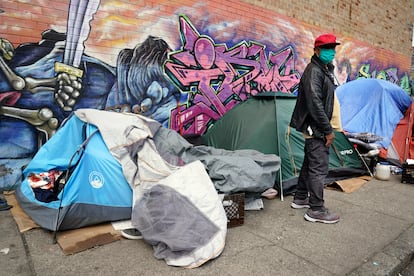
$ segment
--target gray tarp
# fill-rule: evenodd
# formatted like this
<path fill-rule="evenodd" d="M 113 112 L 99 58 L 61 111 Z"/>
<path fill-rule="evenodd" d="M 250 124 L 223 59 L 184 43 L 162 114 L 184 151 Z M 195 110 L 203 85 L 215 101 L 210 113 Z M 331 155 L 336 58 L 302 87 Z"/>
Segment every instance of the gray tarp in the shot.
<path fill-rule="evenodd" d="M 153 138 L 157 149 L 161 156 L 168 160 L 172 158 L 179 162 L 180 158 L 185 163 L 189 163 L 199 159 L 205 166 L 209 175 L 218 191 L 224 193 L 249 192 L 262 192 L 269 188 L 273 187 L 277 170 L 280 168 L 280 158 L 273 154 L 264 154 L 254 150 L 240 150 L 232 151 L 206 146 L 194 146 L 188 142 L 176 132 L 165 128 L 159 128 Z"/>

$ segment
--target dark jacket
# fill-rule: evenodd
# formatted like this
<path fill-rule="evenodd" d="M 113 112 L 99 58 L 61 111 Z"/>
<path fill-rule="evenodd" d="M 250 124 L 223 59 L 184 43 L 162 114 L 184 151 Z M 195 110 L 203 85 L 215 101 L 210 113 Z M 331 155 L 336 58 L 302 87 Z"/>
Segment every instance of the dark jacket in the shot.
<path fill-rule="evenodd" d="M 310 62 L 305 69 L 299 84 L 297 101 L 291 118 L 290 126 L 301 132 L 317 138 L 321 138 L 333 132 L 333 131 L 330 121 L 332 117 L 334 101 L 334 91 L 336 88 L 333 71 L 334 67 L 332 64 L 324 65 L 316 55 L 313 55 Z M 310 126 L 311 131 L 308 130 Z"/>

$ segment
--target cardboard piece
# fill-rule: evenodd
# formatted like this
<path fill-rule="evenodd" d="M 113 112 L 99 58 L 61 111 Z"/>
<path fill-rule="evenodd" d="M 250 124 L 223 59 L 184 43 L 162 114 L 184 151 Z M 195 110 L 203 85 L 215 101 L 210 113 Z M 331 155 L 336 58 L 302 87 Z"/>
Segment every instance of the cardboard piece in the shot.
<path fill-rule="evenodd" d="M 73 254 L 98 246 L 110 243 L 122 239 L 120 232 L 114 229 L 110 223 L 106 223 L 99 225 L 91 226 L 78 229 L 57 232 L 56 236 L 57 238 L 57 242 L 65 255 Z M 8 203 L 14 207 L 10 210 L 21 234 L 22 233 L 36 228 L 40 228 L 24 211 L 20 206 L 13 193 L 9 193 L 4 195 Z M 50 232 L 52 241 L 53 232 Z"/>
<path fill-rule="evenodd" d="M 373 178 L 370 176 L 359 176 L 361 177 L 351 178 L 352 179 L 339 180 L 327 185 L 327 188 L 336 189 L 334 190 L 339 190 L 346 193 L 351 193 L 357 190 L 363 186 L 365 184 Z"/>
<path fill-rule="evenodd" d="M 15 196 L 14 193 L 4 193 L 4 196 L 8 203 L 8 204 L 14 206 L 10 210 L 17 225 L 19 229 L 20 233 L 22 233 L 35 228 L 39 228 L 39 224 L 38 226 L 24 211 L 20 206 L 17 201 Z"/>
<path fill-rule="evenodd" d="M 114 230 L 114 229 L 110 223 L 105 224 L 93 226 L 77 229 L 59 232 L 57 232 L 57 242 L 60 246 L 65 255 L 73 254 L 98 246 L 107 244 L 121 239 L 122 237 L 119 231 Z"/>

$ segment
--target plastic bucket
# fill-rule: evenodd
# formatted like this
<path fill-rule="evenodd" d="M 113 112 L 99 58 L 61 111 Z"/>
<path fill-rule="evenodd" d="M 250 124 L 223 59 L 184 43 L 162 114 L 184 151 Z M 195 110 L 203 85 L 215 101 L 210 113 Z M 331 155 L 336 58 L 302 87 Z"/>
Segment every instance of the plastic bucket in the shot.
<path fill-rule="evenodd" d="M 384 164 L 378 163 L 375 168 L 375 177 L 380 180 L 389 180 L 391 173 L 390 169 L 390 165 L 386 164 Z"/>

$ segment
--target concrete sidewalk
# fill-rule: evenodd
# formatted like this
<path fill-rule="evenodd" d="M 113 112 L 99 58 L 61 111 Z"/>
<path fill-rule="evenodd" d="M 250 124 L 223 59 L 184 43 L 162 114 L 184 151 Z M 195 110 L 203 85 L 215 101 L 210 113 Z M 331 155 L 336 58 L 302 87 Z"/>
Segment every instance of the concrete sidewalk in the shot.
<path fill-rule="evenodd" d="M 401 175 L 393 175 L 389 181 L 371 180 L 358 190 L 350 194 L 326 189 L 326 206 L 341 214 L 341 222 L 331 225 L 306 222 L 303 217 L 305 210 L 294 210 L 290 208 L 291 196 L 287 196 L 283 202 L 279 199 L 265 201 L 265 208 L 261 211 L 246 211 L 244 225 L 228 229 L 226 246 L 221 256 L 194 270 L 168 266 L 163 260 L 154 259 L 152 248 L 142 240 L 122 240 L 87 250 L 73 255 L 65 256 L 59 246 L 52 243 L 52 234 L 39 228 L 20 234 L 10 211 L 0 211 L 0 275 L 392 275 L 399 272 L 412 258 L 414 251 L 414 184 L 400 184 Z"/>

